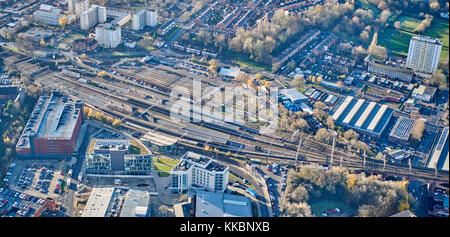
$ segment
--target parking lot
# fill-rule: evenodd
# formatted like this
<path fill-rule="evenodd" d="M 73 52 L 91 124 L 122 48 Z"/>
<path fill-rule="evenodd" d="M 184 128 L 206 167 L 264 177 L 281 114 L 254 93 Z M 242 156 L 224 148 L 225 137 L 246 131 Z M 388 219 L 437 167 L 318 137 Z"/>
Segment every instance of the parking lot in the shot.
<path fill-rule="evenodd" d="M 264 168 L 262 165 L 259 165 L 259 171 L 266 181 L 273 214 L 275 216 L 281 216 L 280 205 L 284 197 L 284 191 L 286 187 L 286 180 L 288 169 L 285 168 L 275 163 Z"/>
<path fill-rule="evenodd" d="M 23 192 L 11 190 L 6 188 L 0 188 L 0 217 L 9 217 L 32 216 L 35 212 L 46 200 L 40 198 L 28 195 L 23 193 Z"/>
<path fill-rule="evenodd" d="M 38 160 L 40 161 L 32 160 L 17 160 L 11 164 L 10 169 L 8 170 L 6 178 L 8 186 L 10 189 L 22 192 L 28 195 L 44 199 L 48 197 L 53 198 L 58 198 L 63 191 L 65 171 L 63 170 L 65 165 L 65 161 Z"/>

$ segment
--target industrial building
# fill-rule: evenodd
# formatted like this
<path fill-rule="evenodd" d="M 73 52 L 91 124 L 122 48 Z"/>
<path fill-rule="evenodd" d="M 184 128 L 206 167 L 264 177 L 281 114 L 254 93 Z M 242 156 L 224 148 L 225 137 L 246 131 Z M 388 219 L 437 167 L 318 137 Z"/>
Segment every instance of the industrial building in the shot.
<path fill-rule="evenodd" d="M 91 148 L 87 151 L 86 158 L 86 172 L 90 174 L 115 174 L 138 175 L 149 175 L 152 170 L 152 154 L 131 154 L 131 144 L 129 140 L 113 140 L 101 139 L 91 141 Z"/>
<path fill-rule="evenodd" d="M 116 188 L 112 187 L 108 188 L 102 187 L 93 188 L 82 214 L 82 217 L 149 217 L 149 206 L 150 196 L 148 192 L 142 190 L 132 189 Z"/>
<path fill-rule="evenodd" d="M 443 170 L 448 172 L 449 168 L 449 127 L 445 127 L 442 131 L 434 147 L 433 151 L 428 159 L 427 166 L 429 168 L 433 168 L 437 167 L 438 170 Z"/>
<path fill-rule="evenodd" d="M 170 172 L 171 178 L 170 189 L 172 192 L 179 193 L 189 190 L 204 190 L 216 192 L 225 192 L 228 183 L 229 167 L 218 163 L 214 161 L 210 158 L 193 152 L 187 152 L 181 157 L 181 161 Z"/>
<path fill-rule="evenodd" d="M 415 124 L 415 120 L 409 118 L 403 117 L 399 117 L 390 133 L 388 138 L 390 142 L 403 144 L 407 144 L 413 128 Z"/>
<path fill-rule="evenodd" d="M 411 38 L 409 46 L 408 54 L 406 62 L 406 67 L 412 69 L 420 75 L 420 73 L 424 73 L 430 75 L 436 72 L 442 48 L 442 41 L 435 39 L 431 37 L 420 35 L 416 35 Z"/>
<path fill-rule="evenodd" d="M 105 23 L 107 19 L 106 11 L 105 7 L 98 6 L 96 5 L 92 5 L 89 9 L 83 12 L 82 13 L 80 17 L 80 23 L 81 29 L 85 30 L 89 30 L 92 27 L 98 24 Z"/>
<path fill-rule="evenodd" d="M 424 85 L 420 85 L 419 87 L 414 89 L 411 95 L 413 98 L 427 102 L 429 102 L 433 99 L 436 92 L 437 88 L 433 87 L 428 87 Z"/>
<path fill-rule="evenodd" d="M 362 134 L 379 139 L 383 133 L 393 114 L 394 110 L 386 105 L 382 105 L 362 99 L 358 99 L 351 96 L 343 97 L 333 108 L 330 113 L 335 123 L 348 129 L 352 129 Z"/>
<path fill-rule="evenodd" d="M 158 24 L 157 18 L 157 14 L 156 10 L 141 9 L 134 14 L 132 16 L 132 29 L 135 30 L 140 30 L 146 26 L 154 27 Z"/>
<path fill-rule="evenodd" d="M 140 190 L 132 189 L 131 189 L 126 193 L 126 197 L 123 205 L 121 210 L 120 217 L 148 217 L 150 214 L 150 208 L 148 208 L 150 199 L 150 196 L 148 192 Z"/>
<path fill-rule="evenodd" d="M 292 88 L 288 89 L 282 89 L 279 91 L 279 95 L 287 97 L 292 103 L 297 104 L 301 102 L 307 102 L 308 100 L 308 98 L 297 90 L 298 89 Z"/>
<path fill-rule="evenodd" d="M 54 90 L 50 96 L 40 96 L 35 107 L 16 146 L 17 156 L 25 158 L 53 158 L 60 159 L 71 158 L 82 122 L 82 103 L 78 101 L 74 102 L 59 92 Z"/>
<path fill-rule="evenodd" d="M 116 188 L 93 188 L 93 189 L 86 204 L 82 214 L 82 217 L 105 217 L 107 213 L 108 207 L 112 199 L 113 193 L 114 195 L 114 189 Z"/>
<path fill-rule="evenodd" d="M 119 26 L 108 23 L 106 24 L 102 24 L 97 26 L 95 30 L 96 34 L 96 38 L 100 46 L 107 48 L 114 48 L 118 46 L 121 42 L 121 27 Z"/>
<path fill-rule="evenodd" d="M 250 198 L 244 196 L 234 195 L 226 193 L 209 192 L 201 190 L 196 192 L 196 204 L 195 217 L 252 217 L 252 209 L 251 202 Z"/>

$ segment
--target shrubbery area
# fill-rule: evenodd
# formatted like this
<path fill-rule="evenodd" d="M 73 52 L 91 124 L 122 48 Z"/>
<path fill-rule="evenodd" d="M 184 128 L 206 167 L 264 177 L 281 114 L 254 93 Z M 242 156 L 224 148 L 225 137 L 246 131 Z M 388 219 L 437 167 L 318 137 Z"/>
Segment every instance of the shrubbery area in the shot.
<path fill-rule="evenodd" d="M 287 183 L 285 197 L 282 206 L 283 216 L 288 216 L 303 217 L 312 216 L 311 208 L 309 204 L 315 201 L 324 199 L 338 201 L 346 204 L 357 210 L 357 215 L 364 217 L 388 217 L 401 211 L 410 209 L 414 204 L 415 199 L 411 197 L 407 190 L 408 181 L 382 181 L 379 176 L 371 176 L 367 177 L 363 174 L 352 174 L 347 169 L 339 168 L 334 168 L 330 170 L 319 169 L 312 167 L 304 167 L 298 172 L 290 170 L 287 177 Z"/>
<path fill-rule="evenodd" d="M 39 87 L 29 86 L 25 88 L 26 95 L 22 104 L 16 103 L 10 100 L 3 109 L 0 119 L 1 119 L 0 128 L 1 139 L 0 140 L 0 177 L 4 177 L 11 161 L 12 161 L 15 156 L 15 146 L 24 128 L 33 109 L 38 97 L 41 92 Z M 0 186 L 2 186 L 2 180 L 0 180 Z"/>

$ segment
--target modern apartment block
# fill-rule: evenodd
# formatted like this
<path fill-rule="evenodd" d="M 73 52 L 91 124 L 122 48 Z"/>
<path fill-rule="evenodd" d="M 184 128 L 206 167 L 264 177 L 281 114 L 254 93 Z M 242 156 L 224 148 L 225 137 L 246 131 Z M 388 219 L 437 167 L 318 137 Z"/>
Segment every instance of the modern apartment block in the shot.
<path fill-rule="evenodd" d="M 368 72 L 384 75 L 393 79 L 398 79 L 405 82 L 411 82 L 413 77 L 414 73 L 413 71 L 409 69 L 405 69 L 377 63 L 373 62 L 368 64 Z"/>
<path fill-rule="evenodd" d="M 179 164 L 170 171 L 171 179 L 170 190 L 173 192 L 178 193 L 190 190 L 205 190 L 215 192 L 225 192 L 228 183 L 229 167 L 218 163 L 212 160 L 213 159 L 193 152 L 187 152 L 182 156 Z"/>
<path fill-rule="evenodd" d="M 61 12 L 61 10 L 55 7 L 49 5 L 43 4 L 41 4 L 39 10 L 37 10 L 33 13 L 33 17 L 36 22 L 43 24 L 49 25 L 56 26 L 60 24 L 60 19 L 66 17 L 67 19 L 69 24 L 73 21 L 75 16 L 73 15 L 66 15 Z"/>
<path fill-rule="evenodd" d="M 139 30 L 146 26 L 156 27 L 157 23 L 157 12 L 154 10 L 141 9 L 134 14 L 132 16 L 132 29 L 135 30 Z"/>
<path fill-rule="evenodd" d="M 94 140 L 92 150 L 88 150 L 86 157 L 86 172 L 89 174 L 116 174 L 139 175 L 149 175 L 152 170 L 152 154 L 131 154 L 130 152 L 131 144 L 129 140 L 102 140 Z"/>
<path fill-rule="evenodd" d="M 107 23 L 108 24 L 102 24 L 98 26 L 97 26 L 95 30 L 96 38 L 100 46 L 108 48 L 114 48 L 118 46 L 121 42 L 121 27 L 119 26 Z"/>
<path fill-rule="evenodd" d="M 407 59 L 406 63 L 406 67 L 412 69 L 416 72 L 420 74 L 420 73 L 431 74 L 435 73 L 437 68 L 441 52 L 442 46 L 442 41 L 426 36 L 413 36 L 410 41 Z"/>
<path fill-rule="evenodd" d="M 78 101 L 74 102 L 56 90 L 49 96 L 41 96 L 38 101 L 22 134 L 16 146 L 17 155 L 22 158 L 40 158 L 63 159 L 71 157 L 78 137 L 82 121 L 82 103 Z"/>
<path fill-rule="evenodd" d="M 68 9 L 77 16 L 80 17 L 82 13 L 90 8 L 90 1 L 88 0 L 68 0 Z"/>
<path fill-rule="evenodd" d="M 174 28 L 176 24 L 175 19 L 171 19 L 159 27 L 158 31 L 157 29 L 158 34 L 162 35 L 166 35 L 168 32 Z"/>
<path fill-rule="evenodd" d="M 95 5 L 92 5 L 89 9 L 81 13 L 80 20 L 81 29 L 86 30 L 87 30 L 96 25 L 99 24 L 106 22 L 107 18 L 106 9 L 107 8 Z"/>

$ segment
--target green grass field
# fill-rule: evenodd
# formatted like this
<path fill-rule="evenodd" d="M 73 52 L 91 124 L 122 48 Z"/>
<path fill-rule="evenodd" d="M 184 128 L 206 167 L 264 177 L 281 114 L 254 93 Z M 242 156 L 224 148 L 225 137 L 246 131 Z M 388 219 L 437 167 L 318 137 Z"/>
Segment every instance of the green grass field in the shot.
<path fill-rule="evenodd" d="M 379 44 L 386 47 L 391 50 L 391 53 L 395 55 L 406 56 L 408 52 L 410 39 L 416 34 L 405 30 L 392 28 L 394 26 L 390 26 L 380 32 L 379 37 Z M 449 39 L 449 23 L 447 20 L 435 17 L 431 25 L 424 33 L 424 35 L 433 37 L 438 39 L 442 41 L 443 45 L 441 55 L 441 59 L 448 57 Z M 415 18 L 407 16 L 400 16 L 399 18 L 405 22 L 405 25 L 401 27 L 407 29 L 415 28 L 415 24 L 417 24 L 417 19 L 420 24 L 420 19 Z"/>
<path fill-rule="evenodd" d="M 261 70 L 271 71 L 271 65 L 269 65 L 257 62 L 251 59 L 250 59 L 249 55 L 241 53 L 232 52 L 230 51 L 225 51 L 227 52 L 223 52 L 219 57 L 219 60 L 224 61 L 228 59 L 232 59 L 233 62 L 239 65 L 241 69 L 246 68 L 253 68 Z"/>
<path fill-rule="evenodd" d="M 372 10 L 374 17 L 377 17 L 380 12 L 380 9 L 379 11 L 378 7 L 371 3 L 366 0 L 356 0 L 355 3 L 356 6 L 355 9 L 361 8 L 365 10 Z"/>
<path fill-rule="evenodd" d="M 169 175 L 170 170 L 178 164 L 180 160 L 166 157 L 158 157 L 160 158 L 154 157 L 153 160 L 153 167 L 157 170 L 160 177 L 168 177 Z"/>
<path fill-rule="evenodd" d="M 441 59 L 445 58 L 448 56 L 449 44 L 449 21 L 445 19 L 435 17 L 430 27 L 425 31 L 425 35 L 437 38 L 443 42 L 442 52 L 441 55 Z"/>
<path fill-rule="evenodd" d="M 400 21 L 402 25 L 401 28 L 403 30 L 407 31 L 414 32 L 414 29 L 420 24 L 422 20 L 414 17 L 403 15 L 399 16 L 396 21 Z"/>

